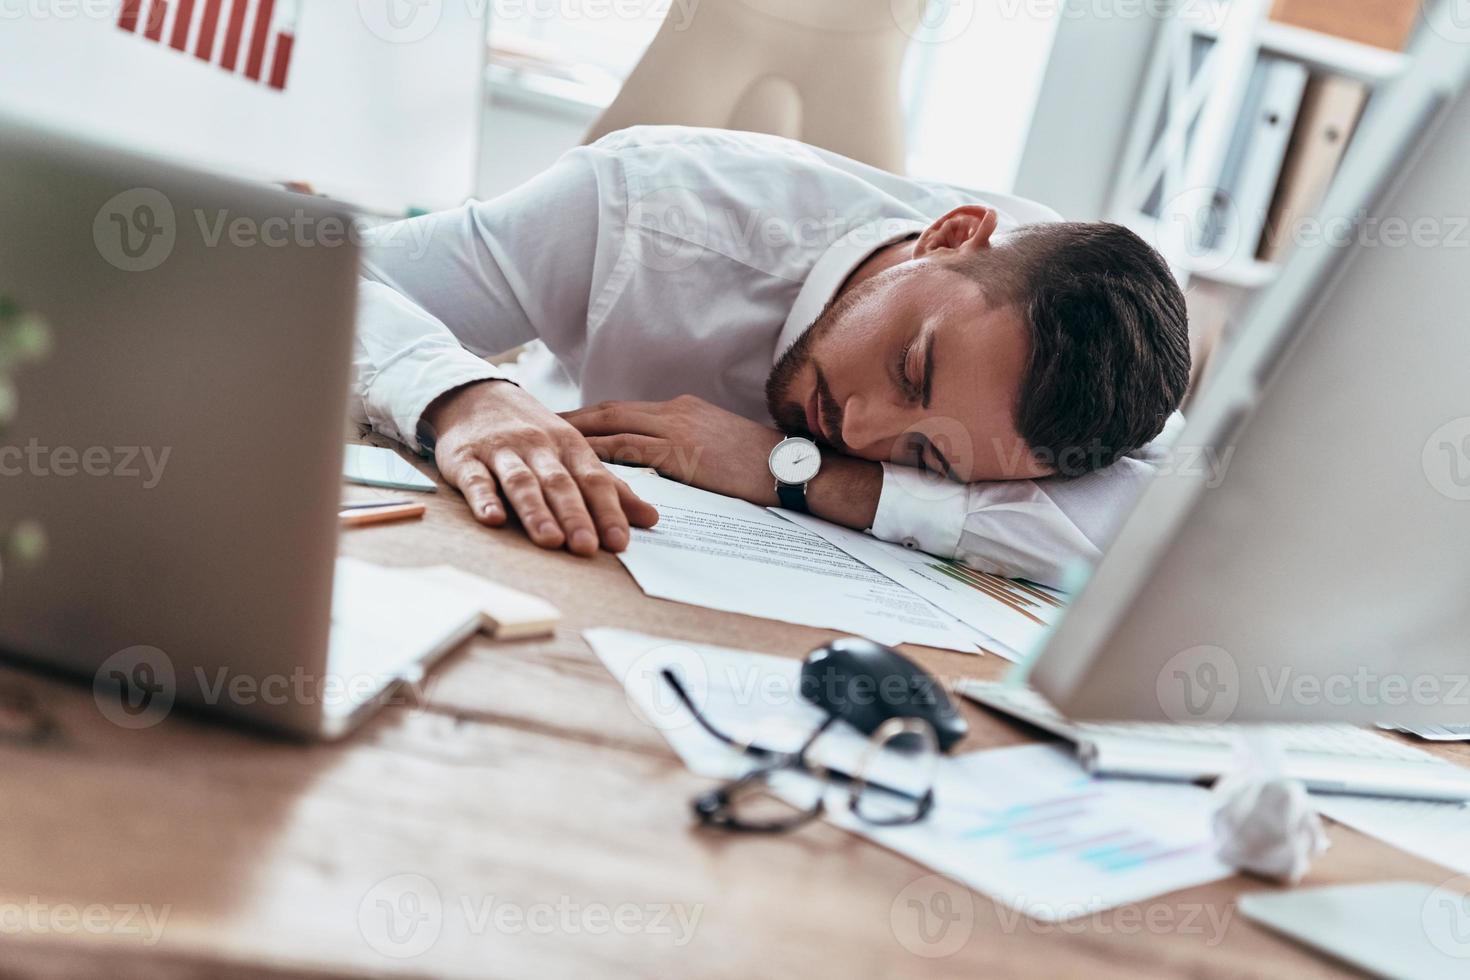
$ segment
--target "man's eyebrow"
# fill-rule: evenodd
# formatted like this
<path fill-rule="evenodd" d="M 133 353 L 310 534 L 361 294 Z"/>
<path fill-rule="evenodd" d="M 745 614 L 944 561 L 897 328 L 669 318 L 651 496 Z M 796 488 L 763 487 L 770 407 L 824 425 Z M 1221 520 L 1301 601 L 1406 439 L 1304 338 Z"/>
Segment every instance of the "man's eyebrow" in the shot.
<path fill-rule="evenodd" d="M 931 330 L 926 346 L 922 376 L 921 392 L 922 396 L 921 400 L 922 406 L 926 409 L 930 408 L 932 393 L 935 344 L 934 334 Z"/>

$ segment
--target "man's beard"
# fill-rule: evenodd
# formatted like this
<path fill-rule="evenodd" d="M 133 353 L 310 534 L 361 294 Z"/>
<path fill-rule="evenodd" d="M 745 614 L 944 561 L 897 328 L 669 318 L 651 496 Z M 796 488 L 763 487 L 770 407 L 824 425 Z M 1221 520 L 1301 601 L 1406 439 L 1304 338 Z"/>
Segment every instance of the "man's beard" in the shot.
<path fill-rule="evenodd" d="M 842 425 L 842 411 L 826 382 L 819 366 L 812 360 L 811 349 L 817 339 L 831 329 L 835 322 L 835 315 L 844 304 L 830 305 L 788 349 L 770 372 L 766 384 L 766 397 L 769 414 L 779 429 L 790 434 L 804 436 L 830 445 L 839 451 L 846 452 L 847 448 L 841 437 Z M 819 400 L 822 426 L 833 435 L 829 438 L 809 430 L 805 405 L 794 400 L 790 392 L 796 378 L 808 363 L 812 364 Z"/>

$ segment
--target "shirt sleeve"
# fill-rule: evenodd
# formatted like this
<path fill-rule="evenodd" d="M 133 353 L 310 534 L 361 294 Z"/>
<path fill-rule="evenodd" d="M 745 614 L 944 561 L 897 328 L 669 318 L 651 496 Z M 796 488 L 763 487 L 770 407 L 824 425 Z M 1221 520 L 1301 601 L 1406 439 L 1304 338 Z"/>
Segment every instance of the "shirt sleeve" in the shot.
<path fill-rule="evenodd" d="M 354 348 L 353 394 L 351 412 L 353 420 L 421 452 L 417 424 L 430 404 L 442 394 L 472 382 L 506 377 L 502 371 L 473 354 L 441 323 L 407 297 L 378 282 L 364 279 L 359 286 L 358 334 Z"/>
<path fill-rule="evenodd" d="M 510 377 L 484 359 L 540 338 L 554 325 L 560 337 L 585 326 L 594 273 L 599 207 L 595 151 L 585 148 L 569 152 L 549 169 L 515 190 L 491 200 L 374 228 L 367 233 L 361 274 L 351 413 L 354 419 L 419 451 L 417 428 L 424 410 L 443 393 L 475 381 Z"/>
<path fill-rule="evenodd" d="M 961 484 L 912 467 L 884 464 L 884 481 L 872 531 L 876 537 L 945 558 L 954 559 L 970 567 L 1001 576 L 1025 578 L 1051 587 L 1061 587 L 1078 564 L 1093 564 L 1101 558 L 1100 546 L 1083 531 L 1080 515 L 1071 514 L 1047 489 L 1048 481 L 1017 480 Z"/>

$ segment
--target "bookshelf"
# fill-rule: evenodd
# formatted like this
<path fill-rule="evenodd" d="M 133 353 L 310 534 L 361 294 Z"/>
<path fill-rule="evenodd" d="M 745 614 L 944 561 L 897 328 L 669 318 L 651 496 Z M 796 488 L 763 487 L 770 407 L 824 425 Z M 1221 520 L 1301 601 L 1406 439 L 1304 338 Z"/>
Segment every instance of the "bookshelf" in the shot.
<path fill-rule="evenodd" d="M 1313 73 L 1324 73 L 1363 83 L 1368 95 L 1405 74 L 1413 61 L 1407 54 L 1268 19 L 1272 0 L 1211 0 L 1181 4 L 1158 32 L 1110 202 L 1109 218 L 1132 228 L 1159 248 L 1184 285 L 1199 278 L 1249 292 L 1273 282 L 1280 265 L 1257 257 L 1261 221 L 1244 221 L 1239 241 L 1209 242 L 1211 226 L 1221 224 L 1220 207 L 1233 205 L 1220 184 L 1225 183 L 1242 116 L 1256 111 L 1252 81 L 1263 63 L 1294 62 Z M 1267 206 L 1257 201 L 1251 208 L 1259 212 Z"/>

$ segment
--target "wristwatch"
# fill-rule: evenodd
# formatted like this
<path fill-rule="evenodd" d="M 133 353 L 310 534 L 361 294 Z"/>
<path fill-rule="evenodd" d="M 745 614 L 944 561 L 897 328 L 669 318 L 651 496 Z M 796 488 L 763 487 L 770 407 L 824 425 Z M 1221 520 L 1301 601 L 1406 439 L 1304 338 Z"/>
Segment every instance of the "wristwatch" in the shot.
<path fill-rule="evenodd" d="M 782 508 L 804 513 L 808 511 L 806 499 L 806 486 L 818 474 L 822 462 L 820 449 L 812 440 L 800 437 L 788 437 L 775 446 L 769 455 L 768 464 L 771 473 L 775 479 L 775 489 Z"/>

